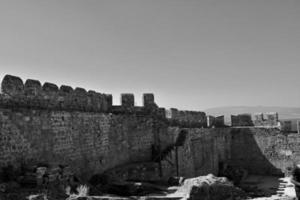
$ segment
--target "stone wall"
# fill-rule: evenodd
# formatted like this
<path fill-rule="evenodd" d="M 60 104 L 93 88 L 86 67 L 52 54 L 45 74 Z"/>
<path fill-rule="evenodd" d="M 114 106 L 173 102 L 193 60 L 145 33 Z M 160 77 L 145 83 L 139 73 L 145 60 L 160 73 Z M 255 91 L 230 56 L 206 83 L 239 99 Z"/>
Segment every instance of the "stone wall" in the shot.
<path fill-rule="evenodd" d="M 277 127 L 278 125 L 279 120 L 278 117 L 278 113 L 274 112 L 270 112 L 272 113 L 268 113 L 262 114 L 264 113 L 258 113 L 254 114 L 254 125 L 260 127 Z"/>
<path fill-rule="evenodd" d="M 0 169 L 5 166 L 12 165 L 17 168 L 26 165 L 44 164 L 51 165 L 69 165 L 73 171 L 82 177 L 87 178 L 96 173 L 100 173 L 120 165 L 125 165 L 131 163 L 152 161 L 152 147 L 157 141 L 158 136 L 166 127 L 157 122 L 164 123 L 164 110 L 157 107 L 152 94 L 144 94 L 144 107 L 134 107 L 134 96 L 130 94 L 122 94 L 122 106 L 112 106 L 112 96 L 78 88 L 74 90 L 68 86 L 61 86 L 59 90 L 56 85 L 48 83 L 41 85 L 39 81 L 27 80 L 24 85 L 20 78 L 8 75 L 2 80 L 0 102 Z"/>
<path fill-rule="evenodd" d="M 88 113 L 60 111 L 35 110 L 21 109 L 17 110 L 7 109 L 0 109 L 0 129 L 1 137 L 0 144 L 0 166 L 5 166 L 11 164 L 15 166 L 19 164 L 26 163 L 35 164 L 39 163 L 58 164 L 67 164 L 73 166 L 75 171 L 81 174 L 100 172 L 115 166 L 128 163 L 147 161 L 151 160 L 151 145 L 154 144 L 153 131 L 153 120 L 150 118 L 131 115 L 118 115 L 99 113 Z"/>
<path fill-rule="evenodd" d="M 172 108 L 166 112 L 168 113 L 166 114 L 171 126 L 190 127 L 207 127 L 207 121 L 206 114 L 205 112 L 195 111 L 184 111 L 173 108 Z"/>
<path fill-rule="evenodd" d="M 229 128 L 208 129 L 200 128 L 187 128 L 183 130 L 185 130 L 189 133 L 185 143 L 183 146 L 178 148 L 179 175 L 187 177 L 193 177 L 210 173 L 217 175 L 219 170 L 219 163 L 225 161 L 229 160 L 231 155 L 231 136 L 228 132 Z M 178 127 L 168 127 L 168 133 L 176 137 L 182 129 Z M 165 173 L 172 171 L 173 173 L 177 170 L 175 164 L 171 165 L 165 162 Z M 172 159 L 175 163 L 175 153 L 173 153 Z"/>
<path fill-rule="evenodd" d="M 229 130 L 232 138 L 231 141 L 231 159 L 230 161 L 233 165 L 241 167 L 247 170 L 250 174 L 273 175 L 280 175 L 286 171 L 286 168 L 292 160 L 290 156 L 285 154 L 285 152 L 288 152 L 287 145 L 284 141 L 287 136 L 285 135 L 277 129 L 255 128 L 240 128 L 234 129 Z"/>
<path fill-rule="evenodd" d="M 210 115 L 208 116 L 207 117 L 207 126 L 210 128 L 216 128 L 225 127 L 225 117 L 223 116 L 219 116 L 215 117 Z"/>
<path fill-rule="evenodd" d="M 38 80 L 33 80 L 29 79 L 25 81 L 25 85 L 19 77 L 12 76 L 10 75 L 6 75 L 3 80 L 1 84 L 1 90 L 2 92 L 0 100 L 1 107 L 15 107 L 19 108 L 23 107 L 28 108 L 42 109 L 61 110 L 81 111 L 96 112 L 108 112 L 112 105 L 112 96 L 108 94 L 104 94 L 93 91 L 88 91 L 88 92 L 84 89 L 78 87 L 74 89 L 72 87 L 63 85 L 60 87 L 52 83 L 47 82 L 42 85 Z"/>
<path fill-rule="evenodd" d="M 236 168 L 247 170 L 250 174 L 271 175 L 281 175 L 286 172 L 288 168 L 293 166 L 294 163 L 300 162 L 300 134 L 286 134 L 275 128 L 260 128 L 250 127 L 248 128 L 224 128 L 212 129 L 190 128 L 184 130 L 188 130 L 189 134 L 188 138 L 184 146 L 179 148 L 179 167 L 180 175 L 190 177 L 204 175 L 210 173 L 217 175 L 219 171 L 220 163 L 225 163 Z M 181 129 L 177 127 L 170 127 L 168 130 L 170 134 L 176 135 Z M 166 171 L 175 171 L 174 166 L 169 165 Z M 175 160 L 174 155 L 172 160 Z"/>
<path fill-rule="evenodd" d="M 112 96 L 78 88 L 74 89 L 68 86 L 59 87 L 50 83 L 46 83 L 42 86 L 39 81 L 27 80 L 24 85 L 20 78 L 12 76 L 5 76 L 1 84 L 0 105 L 0 168 L 10 165 L 17 167 L 28 164 L 69 165 L 73 171 L 82 177 L 87 178 L 94 174 L 98 174 L 117 167 L 135 163 L 146 163 L 153 160 L 153 149 L 166 152 L 160 166 L 150 164 L 148 172 L 161 170 L 164 178 L 176 175 L 176 150 L 178 154 L 178 167 L 179 175 L 189 177 L 204 175 L 211 173 L 218 175 L 220 163 L 225 163 L 244 169 L 253 174 L 280 174 L 293 165 L 294 162 L 300 162 L 300 135 L 284 133 L 277 129 L 269 128 L 246 127 L 242 128 L 206 128 L 206 116 L 204 112 L 180 111 L 173 108 L 169 119 L 165 119 L 165 109 L 158 107 L 155 103 L 153 94 L 144 94 L 144 106 L 138 107 L 134 105 L 134 94 L 122 94 L 121 105 L 117 106 L 112 105 Z M 177 137 L 182 130 L 189 132 L 181 145 L 174 146 Z M 241 122 L 249 122 L 249 117 L 241 118 Z M 139 167 L 143 170 L 148 167 Z M 273 120 L 272 116 L 269 120 Z"/>
<path fill-rule="evenodd" d="M 237 115 L 231 115 L 231 125 L 235 127 L 238 126 L 253 126 L 253 124 L 251 114 L 241 114 Z"/>

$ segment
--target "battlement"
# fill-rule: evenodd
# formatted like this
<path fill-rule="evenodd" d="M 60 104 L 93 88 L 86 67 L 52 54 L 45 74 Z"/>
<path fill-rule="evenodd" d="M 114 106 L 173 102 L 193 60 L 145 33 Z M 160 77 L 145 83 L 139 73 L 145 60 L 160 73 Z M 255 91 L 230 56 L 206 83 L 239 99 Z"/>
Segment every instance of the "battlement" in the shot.
<path fill-rule="evenodd" d="M 149 93 L 143 95 L 144 103 L 144 107 L 136 107 L 134 104 L 134 94 L 121 94 L 121 106 L 112 106 L 113 99 L 111 94 L 107 94 L 96 92 L 91 90 L 87 91 L 83 88 L 77 87 L 74 89 L 70 86 L 62 85 L 59 87 L 53 83 L 46 82 L 42 85 L 38 80 L 29 79 L 25 81 L 25 85 L 21 78 L 7 74 L 3 79 L 1 84 L 0 107 L 12 107 L 17 108 L 21 107 L 38 109 L 61 110 L 77 111 L 96 112 L 114 112 L 118 113 L 131 112 L 141 112 L 159 110 L 154 101 L 154 95 Z"/>
<path fill-rule="evenodd" d="M 224 115 L 215 117 L 210 115 L 208 116 L 207 117 L 207 126 L 210 128 L 218 128 L 225 127 L 225 119 Z"/>
<path fill-rule="evenodd" d="M 261 113 L 257 113 L 253 115 L 254 119 L 253 121 L 252 118 L 251 114 L 247 114 L 231 115 L 231 122 L 232 126 L 246 126 L 265 127 L 277 127 L 278 125 L 279 120 L 278 119 L 278 113 L 274 112 L 269 112 L 271 113 L 264 113 L 266 114 Z"/>
<path fill-rule="evenodd" d="M 246 114 L 231 115 L 231 122 L 232 126 L 253 126 L 253 124 L 251 114 L 250 114 L 244 113 Z"/>
<path fill-rule="evenodd" d="M 166 116 L 169 120 L 169 121 L 172 126 L 189 127 L 207 127 L 207 121 L 206 114 L 205 112 L 197 111 L 184 111 L 173 108 L 172 108 L 166 112 Z"/>
<path fill-rule="evenodd" d="M 264 113 L 266 114 L 260 113 L 258 113 L 254 114 L 254 122 L 255 126 L 277 126 L 279 121 L 278 117 L 278 113 L 274 112 L 270 112 L 268 113 Z"/>

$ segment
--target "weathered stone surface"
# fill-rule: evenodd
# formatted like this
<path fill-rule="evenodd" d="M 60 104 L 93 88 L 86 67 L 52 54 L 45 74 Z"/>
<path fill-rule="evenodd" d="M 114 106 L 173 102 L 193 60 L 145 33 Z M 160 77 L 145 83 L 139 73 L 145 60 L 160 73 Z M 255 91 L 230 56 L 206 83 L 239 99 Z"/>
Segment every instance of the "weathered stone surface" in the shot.
<path fill-rule="evenodd" d="M 42 91 L 42 87 L 40 82 L 37 80 L 28 79 L 27 81 L 26 79 L 25 86 L 25 95 L 34 96 L 40 96 Z"/>
<path fill-rule="evenodd" d="M 24 109 L 17 111 L 9 109 L 0 109 L 0 167 L 11 164 L 19 168 L 22 163 L 35 163 L 42 162 L 51 164 L 54 163 L 67 164 L 74 168 L 74 172 L 83 175 L 91 175 L 96 172 L 99 173 L 113 167 L 132 162 L 142 162 L 151 160 L 151 147 L 154 142 L 153 130 L 153 121 L 152 117 L 130 115 L 115 115 L 99 113 L 81 112 L 56 111 Z"/>
<path fill-rule="evenodd" d="M 270 112 L 272 113 L 265 113 L 265 118 L 263 113 L 258 113 L 254 114 L 254 124 L 255 126 L 266 127 L 274 127 L 278 126 L 278 121 L 279 123 L 278 117 L 278 113 L 274 112 Z"/>
<path fill-rule="evenodd" d="M 211 173 L 218 174 L 220 163 L 227 162 L 233 166 L 239 166 L 250 173 L 263 174 L 280 174 L 294 162 L 300 162 L 300 136 L 296 134 L 285 134 L 276 129 L 244 128 L 230 128 L 206 129 L 206 116 L 204 112 L 184 111 L 173 109 L 170 116 L 171 122 L 165 119 L 165 109 L 156 107 L 149 111 L 146 106 L 154 103 L 154 97 L 150 94 L 144 95 L 146 107 L 135 107 L 133 94 L 124 94 L 122 100 L 122 106 L 111 106 L 112 96 L 78 88 L 74 90 L 66 86 L 62 86 L 59 91 L 57 86 L 46 82 L 40 91 L 40 85 L 38 81 L 28 80 L 25 84 L 25 94 L 22 80 L 17 77 L 6 76 L 2 84 L 4 93 L 0 95 L 0 168 L 11 164 L 18 167 L 25 163 L 33 163 L 66 164 L 72 167 L 75 172 L 86 178 L 94 174 L 101 173 L 114 167 L 130 163 L 149 162 L 155 155 L 153 149 L 157 149 L 156 154 L 163 151 L 173 144 L 171 149 L 161 162 L 162 178 L 168 178 L 176 174 L 176 163 L 174 146 L 177 137 L 184 126 L 187 133 L 177 146 L 178 154 L 178 166 L 179 176 L 191 177 Z M 268 120 L 276 120 L 276 115 Z M 171 125 L 177 126 L 167 128 Z"/>
<path fill-rule="evenodd" d="M 42 100 L 41 103 L 42 107 L 48 109 L 56 109 L 59 105 L 58 94 L 58 90 L 59 92 L 58 86 L 52 83 L 47 82 L 43 84 Z"/>
<path fill-rule="evenodd" d="M 1 85 L 1 89 L 2 93 L 6 94 L 10 96 L 12 96 L 19 95 L 24 93 L 24 85 L 22 79 L 18 77 L 9 75 L 6 75 L 3 79 Z"/>
<path fill-rule="evenodd" d="M 81 111 L 85 111 L 87 109 L 88 99 L 86 90 L 83 88 L 81 88 L 77 87 L 72 94 L 73 95 L 72 98 L 73 102 L 72 100 L 72 107 L 75 108 L 79 109 Z"/>
<path fill-rule="evenodd" d="M 276 126 L 278 122 L 278 113 L 274 112 L 269 112 L 271 113 L 266 113 L 266 117 L 267 119 L 268 125 L 272 126 Z"/>
<path fill-rule="evenodd" d="M 82 88 L 77 88 L 73 91 L 72 87 L 63 85 L 58 90 L 58 86 L 52 83 L 47 82 L 42 86 L 38 80 L 34 80 L 30 79 L 26 80 L 25 85 L 24 85 L 22 80 L 18 77 L 6 75 L 3 80 L 1 84 L 2 92 L 0 95 L 0 107 L 17 108 L 28 108 L 37 109 L 79 111 L 100 112 L 104 112 L 106 113 L 110 111 L 112 106 L 112 96 L 108 94 L 104 94 L 96 93 L 96 95 L 92 95 Z"/>
<path fill-rule="evenodd" d="M 211 116 L 207 116 L 207 126 L 210 128 L 216 128 L 225 127 L 225 123 L 224 116 L 216 116 L 218 117 Z"/>
<path fill-rule="evenodd" d="M 147 182 L 160 181 L 161 179 L 159 175 L 158 169 L 159 167 L 158 163 L 152 162 L 143 162 L 139 163 L 135 163 L 124 165 L 118 166 L 114 168 L 108 170 L 101 174 L 94 175 L 90 180 L 90 183 L 96 186 L 97 185 L 105 185 L 114 182 L 134 181 L 139 182 Z"/>
<path fill-rule="evenodd" d="M 231 122 L 232 126 L 252 126 L 254 125 L 252 119 L 251 114 L 241 114 L 237 115 L 231 115 Z"/>
<path fill-rule="evenodd" d="M 255 128 L 251 128 L 224 128 L 212 129 L 190 128 L 185 129 L 189 133 L 183 146 L 178 148 L 179 172 L 179 176 L 190 177 L 212 173 L 217 175 L 220 171 L 220 167 L 222 163 L 226 163 L 236 169 L 245 169 L 249 174 L 268 175 L 281 175 L 285 174 L 288 168 L 292 167 L 294 162 L 296 163 L 300 162 L 300 134 L 286 134 L 277 129 Z M 170 164 L 167 161 L 163 161 L 163 174 L 167 174 L 175 171 L 175 166 Z M 175 127 L 168 127 L 168 135 L 173 135 L 173 139 L 168 139 L 174 141 L 176 137 L 182 129 Z M 175 161 L 175 155 L 173 154 L 172 160 Z"/>
<path fill-rule="evenodd" d="M 150 107 L 155 106 L 154 95 L 155 94 L 150 93 L 146 93 L 144 94 L 143 95 L 143 103 L 145 107 Z"/>
<path fill-rule="evenodd" d="M 171 126 L 188 127 L 192 128 L 193 127 L 207 127 L 207 118 L 205 112 L 191 111 L 182 111 L 172 108 L 168 111 L 168 118 Z"/>
<path fill-rule="evenodd" d="M 60 88 L 60 92 L 65 93 L 69 93 L 73 92 L 73 88 L 70 86 L 62 85 Z"/>
<path fill-rule="evenodd" d="M 201 199 L 206 200 L 219 200 L 230 199 L 245 198 L 246 194 L 240 189 L 236 187 L 224 177 L 215 177 L 214 175 L 210 174 L 209 175 L 196 177 L 197 178 L 186 179 L 183 184 L 174 195 L 179 194 L 184 195 L 184 199 L 195 200 Z"/>
<path fill-rule="evenodd" d="M 134 107 L 134 95 L 132 94 L 121 94 L 121 103 L 122 107 L 129 108 Z"/>
<path fill-rule="evenodd" d="M 110 110 L 112 106 L 113 100 L 113 98 L 111 94 L 105 94 L 106 97 L 107 109 Z"/>
<path fill-rule="evenodd" d="M 35 107 L 40 108 L 43 103 L 43 92 L 41 84 L 38 80 L 27 79 L 29 80 L 26 80 L 24 89 L 25 93 L 24 97 L 23 95 L 24 102 L 24 106 L 31 107 Z"/>
<path fill-rule="evenodd" d="M 46 95 L 51 95 L 49 96 L 55 95 L 58 91 L 59 90 L 57 85 L 56 85 L 52 83 L 47 82 L 43 84 L 43 89 Z"/>

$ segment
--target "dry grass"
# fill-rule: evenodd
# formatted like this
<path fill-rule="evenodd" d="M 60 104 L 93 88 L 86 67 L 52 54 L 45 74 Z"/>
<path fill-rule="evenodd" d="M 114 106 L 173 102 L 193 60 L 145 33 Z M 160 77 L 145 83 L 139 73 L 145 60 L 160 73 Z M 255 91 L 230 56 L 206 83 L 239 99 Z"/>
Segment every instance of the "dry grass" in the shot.
<path fill-rule="evenodd" d="M 80 186 L 76 188 L 78 189 L 76 189 L 78 193 L 76 194 L 73 193 L 72 195 L 70 192 L 70 188 L 68 188 L 70 187 L 66 188 L 66 194 L 70 195 L 69 196 L 66 200 L 75 200 L 79 198 L 80 197 L 86 197 L 88 196 L 88 192 L 89 190 L 88 186 L 84 185 L 80 185 Z"/>

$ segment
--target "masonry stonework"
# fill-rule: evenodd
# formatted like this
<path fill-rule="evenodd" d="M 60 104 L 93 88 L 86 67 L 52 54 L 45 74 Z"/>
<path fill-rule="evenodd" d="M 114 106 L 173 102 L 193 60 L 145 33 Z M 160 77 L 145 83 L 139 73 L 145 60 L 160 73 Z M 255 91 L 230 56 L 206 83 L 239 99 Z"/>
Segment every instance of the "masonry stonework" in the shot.
<path fill-rule="evenodd" d="M 133 95 L 125 95 L 124 104 L 132 108 L 128 113 L 126 109 L 119 113 L 115 114 L 111 104 L 111 95 L 103 94 L 92 91 L 87 92 L 82 88 L 77 88 L 74 90 L 68 86 L 61 86 L 60 89 L 55 85 L 50 83 L 45 83 L 42 87 L 39 81 L 31 80 L 27 80 L 24 87 L 23 82 L 20 78 L 12 76 L 5 76 L 2 85 L 2 92 L 0 102 L 0 167 L 11 165 L 18 167 L 28 163 L 33 164 L 46 163 L 50 165 L 57 165 L 59 164 L 71 166 L 75 172 L 83 177 L 88 177 L 96 173 L 100 173 L 116 166 L 137 162 L 150 161 L 152 156 L 151 148 L 155 141 L 154 131 L 160 131 L 160 127 L 155 126 L 154 121 L 158 108 L 153 108 L 150 115 L 149 108 L 133 108 Z M 154 99 L 148 98 L 146 106 L 154 104 Z"/>
<path fill-rule="evenodd" d="M 63 85 L 59 87 L 51 83 L 42 84 L 38 81 L 30 79 L 24 82 L 18 77 L 8 75 L 2 80 L 0 99 L 0 173 L 2 167 L 12 165 L 17 168 L 27 164 L 69 165 L 77 175 L 87 179 L 95 174 L 99 174 L 123 166 L 130 165 L 130 167 L 122 167 L 126 172 L 120 171 L 116 174 L 122 174 L 127 177 L 138 177 L 137 170 L 142 170 L 143 177 L 155 177 L 166 178 L 176 175 L 191 177 L 211 173 L 218 175 L 222 162 L 244 169 L 253 174 L 263 174 L 278 175 L 283 173 L 296 162 L 300 162 L 300 136 L 296 134 L 285 133 L 275 128 L 239 127 L 229 127 L 207 128 L 206 114 L 203 112 L 171 110 L 171 114 L 166 118 L 165 108 L 160 108 L 156 105 L 153 94 L 143 94 L 144 106 L 134 106 L 134 96 L 130 94 L 122 94 L 122 106 L 113 106 L 111 95 Z M 247 116 L 245 122 L 249 121 Z M 183 141 L 178 141 L 180 137 Z M 151 172 L 156 174 L 151 176 Z"/>

